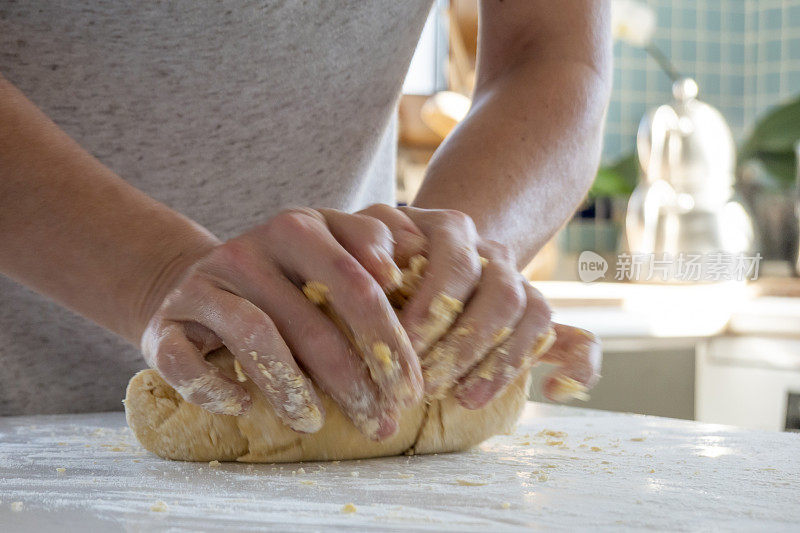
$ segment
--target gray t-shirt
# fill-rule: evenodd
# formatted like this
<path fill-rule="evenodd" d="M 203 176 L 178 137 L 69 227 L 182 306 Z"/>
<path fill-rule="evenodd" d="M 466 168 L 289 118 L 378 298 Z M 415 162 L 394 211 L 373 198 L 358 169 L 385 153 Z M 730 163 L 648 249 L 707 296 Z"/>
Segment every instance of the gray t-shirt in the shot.
<path fill-rule="evenodd" d="M 352 211 L 374 202 L 393 202 L 396 129 L 393 117 L 402 82 L 432 0 L 240 1 L 105 2 L 98 0 L 28 0 L 20 3 L 0 0 L 0 71 L 73 138 L 132 185 L 204 225 L 224 240 L 293 205 L 324 206 Z M 136 347 L 0 275 L 0 415 L 118 410 L 128 377 L 145 366 Z"/>

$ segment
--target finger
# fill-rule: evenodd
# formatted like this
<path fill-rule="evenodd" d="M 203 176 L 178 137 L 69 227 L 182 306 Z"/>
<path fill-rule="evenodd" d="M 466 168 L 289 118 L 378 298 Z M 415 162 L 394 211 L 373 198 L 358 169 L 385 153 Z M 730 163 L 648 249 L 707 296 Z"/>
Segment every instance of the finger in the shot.
<path fill-rule="evenodd" d="M 464 304 L 471 296 L 480 278 L 481 270 L 480 259 L 476 248 L 478 235 L 470 218 L 458 211 L 439 211 L 434 213 L 412 208 L 403 209 L 428 237 L 429 243 L 428 264 L 416 293 L 411 297 L 403 308 L 400 317 L 417 354 L 422 354 L 448 330 L 463 309 Z"/>
<path fill-rule="evenodd" d="M 367 270 L 385 291 L 390 291 L 396 289 L 402 281 L 402 275 L 393 258 L 394 247 L 392 234 L 388 227 L 381 221 L 370 216 L 359 214 L 349 214 L 338 211 L 320 208 L 319 212 L 324 216 L 329 230 L 333 236 L 345 250 L 349 253 Z"/>
<path fill-rule="evenodd" d="M 422 232 L 407 215 L 398 209 L 385 204 L 373 204 L 358 213 L 367 215 L 384 223 L 391 232 L 394 243 L 394 259 L 397 265 L 403 267 L 407 266 L 412 257 L 425 254 L 428 248 L 428 240 Z"/>
<path fill-rule="evenodd" d="M 230 415 L 240 415 L 247 411 L 251 404 L 251 399 L 245 389 L 223 375 L 217 367 L 207 362 L 192 342 L 186 336 L 181 323 L 157 317 L 152 319 L 143 336 L 142 351 L 148 365 L 157 370 L 162 376 L 186 401 L 200 406 L 212 413 Z"/>
<path fill-rule="evenodd" d="M 264 394 L 281 420 L 296 432 L 313 433 L 322 427 L 324 417 L 322 404 L 312 386 L 302 373 L 271 319 L 251 302 L 224 290 L 204 284 L 198 284 L 185 291 L 182 298 L 166 307 L 166 312 L 180 320 L 195 321 L 216 333 L 234 356 L 242 370 Z"/>
<path fill-rule="evenodd" d="M 551 349 L 541 357 L 540 361 L 559 365 L 558 369 L 545 378 L 542 389 L 545 396 L 552 401 L 563 402 L 573 398 L 582 399 L 588 399 L 587 391 L 598 382 L 602 356 L 601 343 L 597 337 L 587 330 L 559 324 L 554 324 L 557 340 Z"/>
<path fill-rule="evenodd" d="M 481 279 L 473 296 L 462 315 L 458 318 L 453 328 L 422 357 L 422 365 L 426 396 L 430 398 L 442 398 L 459 379 L 464 375 L 494 347 L 503 343 L 516 329 L 525 309 L 526 295 L 521 278 L 508 258 L 497 248 L 487 246 L 480 250 L 488 256 L 482 271 Z M 540 327 L 537 334 L 545 331 L 549 321 L 549 309 L 546 316 L 537 320 Z"/>
<path fill-rule="evenodd" d="M 235 272 L 213 271 L 221 278 L 236 282 L 236 292 L 266 312 L 273 320 L 295 359 L 319 387 L 331 397 L 359 430 L 366 436 L 375 440 L 382 440 L 394 434 L 397 429 L 397 413 L 383 403 L 379 390 L 370 377 L 366 365 L 346 337 L 326 315 L 306 298 L 298 288 L 276 271 L 270 271 L 269 264 L 261 263 L 262 268 L 239 269 Z"/>
<path fill-rule="evenodd" d="M 422 379 L 418 361 L 407 336 L 383 291 L 368 272 L 334 239 L 324 224 L 301 213 L 287 212 L 280 216 L 270 225 L 268 242 L 280 245 L 279 253 L 273 249 L 273 259 L 291 279 L 299 281 L 308 297 L 340 320 L 345 332 L 363 357 L 372 378 L 385 398 L 391 403 L 406 406 L 418 401 L 422 394 Z"/>
<path fill-rule="evenodd" d="M 495 348 L 484 358 L 456 385 L 454 393 L 460 404 L 469 409 L 480 409 L 500 393 L 522 373 L 527 372 L 533 364 L 551 348 L 556 339 L 556 333 L 550 322 L 551 314 L 549 307 L 541 294 L 523 279 L 526 296 L 526 306 L 523 316 L 516 325 L 514 331 L 507 340 Z"/>

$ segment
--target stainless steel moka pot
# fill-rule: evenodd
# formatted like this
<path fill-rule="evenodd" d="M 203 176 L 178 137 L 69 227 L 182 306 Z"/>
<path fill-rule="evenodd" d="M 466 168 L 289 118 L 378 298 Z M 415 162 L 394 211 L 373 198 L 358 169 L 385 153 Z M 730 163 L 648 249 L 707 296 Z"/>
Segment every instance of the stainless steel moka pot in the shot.
<path fill-rule="evenodd" d="M 749 216 L 740 204 L 732 199 L 734 191 L 735 146 L 731 132 L 721 113 L 711 106 L 697 99 L 698 87 L 694 79 L 682 78 L 673 83 L 673 101 L 649 112 L 641 121 L 637 137 L 637 151 L 642 173 L 640 182 L 630 197 L 626 219 L 626 233 L 629 251 L 633 253 L 677 256 L 681 253 L 745 253 L 753 244 L 753 230 Z"/>

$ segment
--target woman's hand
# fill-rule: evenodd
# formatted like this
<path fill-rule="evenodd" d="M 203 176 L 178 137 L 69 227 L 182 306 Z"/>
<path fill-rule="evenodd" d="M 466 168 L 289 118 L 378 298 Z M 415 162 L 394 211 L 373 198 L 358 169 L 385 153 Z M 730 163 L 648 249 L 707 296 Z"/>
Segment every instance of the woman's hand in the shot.
<path fill-rule="evenodd" d="M 360 212 L 383 221 L 391 231 L 395 242 L 395 254 L 398 264 L 405 266 L 414 255 L 424 255 L 428 262 L 423 277 L 400 313 L 400 321 L 408 333 L 415 351 L 421 356 L 426 398 L 439 399 L 451 390 L 465 408 L 476 409 L 484 406 L 518 376 L 540 360 L 558 364 L 562 368 L 550 376 L 545 386 L 545 394 L 557 400 L 557 375 L 568 377 L 587 387 L 592 386 L 598 377 L 600 358 L 599 342 L 587 332 L 566 326 L 552 324 L 550 310 L 542 295 L 516 270 L 516 260 L 508 247 L 479 237 L 470 218 L 459 211 L 407 208 L 396 209 L 383 205 L 374 205 Z"/>
<path fill-rule="evenodd" d="M 215 413 L 237 415 L 246 411 L 251 401 L 243 387 L 224 376 L 203 356 L 224 344 L 235 356 L 240 381 L 249 378 L 262 391 L 282 420 L 297 432 L 316 432 L 325 421 L 321 403 L 308 377 L 335 400 L 363 434 L 379 440 L 395 433 L 398 409 L 421 399 L 423 383 L 419 363 L 408 337 L 384 293 L 398 285 L 401 275 L 393 260 L 394 247 L 390 230 L 378 219 L 328 210 L 294 209 L 283 212 L 266 223 L 220 245 L 194 264 L 166 297 L 147 325 L 140 344 L 146 360 L 187 400 Z M 341 329 L 325 312 L 336 316 Z M 363 358 L 354 349 L 351 342 L 357 347 Z"/>

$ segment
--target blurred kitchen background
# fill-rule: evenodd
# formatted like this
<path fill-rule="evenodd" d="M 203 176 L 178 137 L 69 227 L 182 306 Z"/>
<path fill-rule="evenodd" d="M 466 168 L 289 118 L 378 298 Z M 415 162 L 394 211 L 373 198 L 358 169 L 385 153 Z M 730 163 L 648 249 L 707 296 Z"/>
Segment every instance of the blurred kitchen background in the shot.
<path fill-rule="evenodd" d="M 800 431 L 800 281 L 798 274 L 798 155 L 800 136 L 800 0 L 620 0 L 613 2 L 614 86 L 607 116 L 602 166 L 590 193 L 576 215 L 526 268 L 526 274 L 550 300 L 558 320 L 595 331 L 604 342 L 604 377 L 584 405 L 594 408 L 665 416 L 764 429 Z M 400 107 L 398 199 L 404 203 L 413 198 L 431 154 L 469 109 L 477 42 L 477 0 L 437 0 L 422 36 L 406 81 Z M 637 257 L 683 259 L 686 253 L 749 261 L 747 271 L 715 277 L 683 278 L 673 264 L 668 275 L 631 280 L 628 262 Z M 532 398 L 543 401 L 534 381 Z M 605 271 L 587 270 L 604 263 Z"/>

